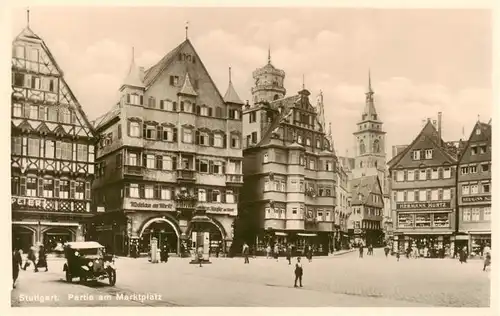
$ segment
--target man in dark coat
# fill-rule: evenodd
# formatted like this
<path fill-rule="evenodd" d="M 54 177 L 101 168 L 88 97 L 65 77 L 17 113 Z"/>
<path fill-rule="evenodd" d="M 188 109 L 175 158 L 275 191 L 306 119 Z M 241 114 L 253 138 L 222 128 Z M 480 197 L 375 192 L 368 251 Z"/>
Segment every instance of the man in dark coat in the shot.
<path fill-rule="evenodd" d="M 294 270 L 295 276 L 294 288 L 295 287 L 297 287 L 297 281 L 299 281 L 300 288 L 301 286 L 302 288 L 302 284 L 303 268 L 301 262 L 301 258 L 299 257 L 297 257 L 297 262 L 295 266 L 295 272 Z"/>
<path fill-rule="evenodd" d="M 362 243 L 360 243 L 359 246 L 359 258 L 363 258 L 364 247 Z"/>
<path fill-rule="evenodd" d="M 28 252 L 28 254 L 27 259 L 23 268 L 23 270 L 27 270 L 26 269 L 30 264 L 30 262 L 33 263 L 34 268 L 34 272 L 38 272 L 38 270 L 35 260 L 36 262 L 36 258 L 35 253 L 33 247 L 31 247 Z"/>
<path fill-rule="evenodd" d="M 43 268 L 47 269 L 44 271 L 47 272 L 48 271 L 47 256 L 45 251 L 44 246 L 40 246 L 39 251 L 39 257 L 37 265 L 37 268 Z"/>
<path fill-rule="evenodd" d="M 248 244 L 246 243 L 244 243 L 242 251 L 242 253 L 244 257 L 244 262 L 245 264 L 249 263 L 249 254 L 250 250 Z"/>
<path fill-rule="evenodd" d="M 14 248 L 12 255 L 13 275 L 13 286 L 15 289 L 15 284 L 19 274 L 19 271 L 22 265 L 22 258 L 18 248 Z"/>
<path fill-rule="evenodd" d="M 286 252 L 286 259 L 288 260 L 289 264 L 290 265 L 291 265 L 292 249 L 291 245 L 288 245 Z"/>
<path fill-rule="evenodd" d="M 160 253 L 160 262 L 168 262 L 168 249 L 167 245 L 163 245 Z"/>

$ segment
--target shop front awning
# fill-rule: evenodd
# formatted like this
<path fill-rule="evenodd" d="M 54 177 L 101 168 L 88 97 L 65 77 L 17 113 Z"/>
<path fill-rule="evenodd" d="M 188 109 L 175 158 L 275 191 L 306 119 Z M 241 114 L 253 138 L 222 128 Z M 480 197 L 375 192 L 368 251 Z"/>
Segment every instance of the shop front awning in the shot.
<path fill-rule="evenodd" d="M 426 231 L 428 232 L 409 232 L 401 233 L 401 234 L 406 236 L 417 235 L 452 235 L 452 232 L 432 232 Z"/>
<path fill-rule="evenodd" d="M 475 231 L 469 231 L 469 234 L 475 234 L 479 235 L 484 234 L 491 234 L 491 230 L 479 230 Z"/>
<path fill-rule="evenodd" d="M 315 237 L 318 235 L 315 233 L 297 233 L 298 236 L 309 237 Z"/>
<path fill-rule="evenodd" d="M 278 236 L 288 236 L 288 234 L 284 232 L 275 232 L 275 235 Z"/>

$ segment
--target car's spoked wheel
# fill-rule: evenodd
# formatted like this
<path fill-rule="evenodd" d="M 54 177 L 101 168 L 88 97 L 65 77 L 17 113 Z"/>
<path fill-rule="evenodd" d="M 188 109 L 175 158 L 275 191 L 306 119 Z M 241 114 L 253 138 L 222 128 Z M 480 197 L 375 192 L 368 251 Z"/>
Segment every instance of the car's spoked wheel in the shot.
<path fill-rule="evenodd" d="M 108 270 L 109 285 L 114 286 L 116 282 L 116 271 L 114 270 Z"/>
<path fill-rule="evenodd" d="M 72 282 L 72 277 L 69 271 L 67 269 L 66 272 L 66 281 L 70 283 Z"/>

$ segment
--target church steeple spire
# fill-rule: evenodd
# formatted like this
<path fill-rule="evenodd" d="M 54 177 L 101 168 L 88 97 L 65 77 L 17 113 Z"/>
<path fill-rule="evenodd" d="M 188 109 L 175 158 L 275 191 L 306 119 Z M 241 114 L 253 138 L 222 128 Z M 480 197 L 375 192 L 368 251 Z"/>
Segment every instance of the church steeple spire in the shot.
<path fill-rule="evenodd" d="M 367 101 L 369 100 L 373 102 L 373 94 L 374 94 L 371 83 L 371 72 L 369 68 L 368 75 L 368 91 L 364 94 L 366 94 Z"/>
<path fill-rule="evenodd" d="M 373 99 L 374 92 L 372 88 L 371 77 L 371 72 L 369 68 L 368 75 L 368 88 L 366 93 L 364 94 L 366 95 L 365 106 L 362 116 L 362 121 L 369 120 L 375 121 L 379 121 L 377 115 L 377 114 L 374 103 L 374 97 Z"/>
<path fill-rule="evenodd" d="M 270 45 L 269 43 L 268 50 L 268 64 L 271 64 L 271 50 Z"/>

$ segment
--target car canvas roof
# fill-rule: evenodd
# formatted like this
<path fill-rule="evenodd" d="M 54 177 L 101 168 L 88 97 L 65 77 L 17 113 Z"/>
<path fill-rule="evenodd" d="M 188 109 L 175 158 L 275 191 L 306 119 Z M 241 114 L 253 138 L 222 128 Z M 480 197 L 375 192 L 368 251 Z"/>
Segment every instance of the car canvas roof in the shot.
<path fill-rule="evenodd" d="M 100 248 L 104 248 L 104 246 L 97 242 L 91 241 L 87 242 L 69 242 L 68 241 L 67 246 L 73 249 L 85 249 Z"/>

